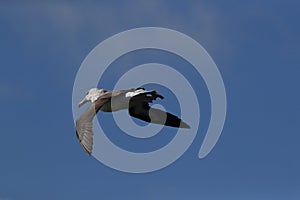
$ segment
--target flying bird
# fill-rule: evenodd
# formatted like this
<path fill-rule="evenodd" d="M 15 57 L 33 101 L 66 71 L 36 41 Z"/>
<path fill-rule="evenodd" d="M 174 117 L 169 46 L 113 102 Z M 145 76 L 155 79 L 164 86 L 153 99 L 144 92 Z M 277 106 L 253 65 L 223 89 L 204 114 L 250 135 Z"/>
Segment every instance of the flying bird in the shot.
<path fill-rule="evenodd" d="M 79 102 L 78 107 L 80 107 L 84 104 L 90 100 L 91 104 L 76 121 L 76 133 L 77 137 L 85 151 L 91 156 L 92 151 L 93 141 L 93 128 L 92 123 L 93 119 L 99 110 L 106 112 L 112 112 L 120 110 L 128 110 L 130 116 L 131 116 L 150 123 L 161 124 L 167 126 L 175 127 L 180 128 L 189 128 L 191 127 L 176 116 L 172 114 L 155 108 L 152 108 L 148 105 L 158 98 L 163 99 L 164 97 L 155 91 L 148 91 L 143 88 L 135 88 L 124 90 L 108 90 L 95 88 L 91 88 L 86 94 L 82 101 Z"/>

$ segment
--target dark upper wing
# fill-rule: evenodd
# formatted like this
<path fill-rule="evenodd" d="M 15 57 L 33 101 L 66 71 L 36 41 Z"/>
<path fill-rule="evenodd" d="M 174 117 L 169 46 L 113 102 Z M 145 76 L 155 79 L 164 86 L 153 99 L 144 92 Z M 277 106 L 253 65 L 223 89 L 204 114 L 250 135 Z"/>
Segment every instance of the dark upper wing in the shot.
<path fill-rule="evenodd" d="M 94 117 L 99 110 L 106 102 L 110 100 L 112 94 L 111 90 L 100 97 L 86 109 L 86 110 L 76 121 L 76 134 L 79 141 L 82 146 L 89 155 L 91 155 L 92 151 L 93 141 L 93 131 L 92 122 Z"/>
<path fill-rule="evenodd" d="M 152 92 L 148 92 L 140 94 L 139 94 L 131 98 L 129 104 L 129 114 L 133 117 L 137 118 L 150 123 L 160 124 L 173 127 L 186 128 L 190 128 L 190 126 L 184 122 L 179 118 L 176 116 L 172 114 L 155 108 L 151 108 L 149 105 L 152 101 L 159 97 L 163 99 L 163 96 L 162 96 L 154 91 L 150 91 Z"/>

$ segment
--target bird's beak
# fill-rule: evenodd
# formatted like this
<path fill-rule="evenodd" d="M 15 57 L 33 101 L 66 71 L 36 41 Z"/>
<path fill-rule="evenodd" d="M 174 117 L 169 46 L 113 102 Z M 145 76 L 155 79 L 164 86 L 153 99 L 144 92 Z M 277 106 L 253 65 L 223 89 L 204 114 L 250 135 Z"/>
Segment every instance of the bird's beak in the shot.
<path fill-rule="evenodd" d="M 81 101 L 79 102 L 78 106 L 79 108 L 83 105 L 88 101 L 86 97 Z"/>

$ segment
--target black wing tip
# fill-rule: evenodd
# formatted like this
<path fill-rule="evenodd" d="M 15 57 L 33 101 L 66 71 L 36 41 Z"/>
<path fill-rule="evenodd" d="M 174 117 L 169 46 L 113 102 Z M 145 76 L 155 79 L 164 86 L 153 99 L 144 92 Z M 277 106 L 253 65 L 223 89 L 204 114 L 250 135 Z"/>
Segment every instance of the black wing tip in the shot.
<path fill-rule="evenodd" d="M 150 93 L 154 96 L 155 100 L 157 98 L 164 99 L 164 98 L 161 94 L 157 93 L 155 90 Z"/>
<path fill-rule="evenodd" d="M 167 126 L 173 127 L 176 128 L 190 129 L 191 127 L 186 123 L 179 119 L 177 120 L 172 120 L 172 121 L 167 119 L 167 120 L 164 125 Z"/>
<path fill-rule="evenodd" d="M 161 95 L 157 93 L 156 92 L 156 96 L 161 99 L 163 99 L 165 98 Z"/>
<path fill-rule="evenodd" d="M 178 128 L 182 128 L 189 129 L 191 128 L 188 124 L 182 121 L 181 120 L 180 125 Z"/>

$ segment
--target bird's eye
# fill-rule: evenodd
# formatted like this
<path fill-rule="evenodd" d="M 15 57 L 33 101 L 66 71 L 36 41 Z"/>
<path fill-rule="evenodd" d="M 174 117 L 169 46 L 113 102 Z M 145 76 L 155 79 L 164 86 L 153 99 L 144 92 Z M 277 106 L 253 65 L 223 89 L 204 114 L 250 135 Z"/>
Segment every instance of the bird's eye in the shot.
<path fill-rule="evenodd" d="M 88 92 L 85 94 L 88 95 L 90 93 Z"/>

